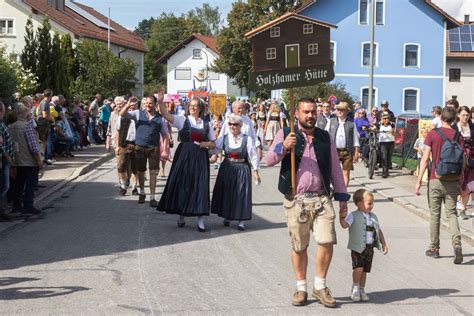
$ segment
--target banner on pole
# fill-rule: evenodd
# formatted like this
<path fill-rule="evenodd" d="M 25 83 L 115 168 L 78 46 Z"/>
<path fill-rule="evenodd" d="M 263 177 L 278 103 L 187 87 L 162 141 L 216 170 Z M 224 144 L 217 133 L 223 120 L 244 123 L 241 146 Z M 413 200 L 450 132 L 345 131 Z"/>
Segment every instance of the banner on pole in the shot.
<path fill-rule="evenodd" d="M 226 94 L 210 94 L 209 97 L 209 105 L 210 111 L 214 114 L 224 114 L 224 113 L 226 109 Z"/>

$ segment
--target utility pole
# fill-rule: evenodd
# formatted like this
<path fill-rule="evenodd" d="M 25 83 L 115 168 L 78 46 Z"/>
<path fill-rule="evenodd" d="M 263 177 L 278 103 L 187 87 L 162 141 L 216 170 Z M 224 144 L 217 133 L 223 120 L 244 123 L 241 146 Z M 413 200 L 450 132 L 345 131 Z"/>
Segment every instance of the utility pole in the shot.
<path fill-rule="evenodd" d="M 108 50 L 110 50 L 110 15 L 111 9 L 109 6 L 108 10 L 109 8 L 108 13 Z"/>
<path fill-rule="evenodd" d="M 368 106 L 368 111 L 370 114 L 373 106 L 374 106 L 373 101 L 373 88 L 374 66 L 374 44 L 375 22 L 375 16 L 376 16 L 375 12 L 376 0 L 372 0 L 371 7 L 370 31 L 370 66 L 369 83 Z"/>

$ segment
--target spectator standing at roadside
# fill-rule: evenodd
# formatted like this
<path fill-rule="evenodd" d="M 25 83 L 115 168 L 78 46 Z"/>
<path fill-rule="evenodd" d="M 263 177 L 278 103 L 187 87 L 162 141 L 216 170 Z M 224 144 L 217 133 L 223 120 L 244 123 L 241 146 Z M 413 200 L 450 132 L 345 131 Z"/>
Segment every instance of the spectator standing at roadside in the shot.
<path fill-rule="evenodd" d="M 364 152 L 364 147 L 366 140 L 366 132 L 365 130 L 369 128 L 370 124 L 367 118 L 366 110 L 362 108 L 361 108 L 358 113 L 360 115 L 356 118 L 355 118 L 354 122 L 357 128 L 358 134 L 359 132 L 359 138 L 360 150 L 363 154 Z"/>
<path fill-rule="evenodd" d="M 440 165 L 441 148 L 445 142 L 439 133 L 442 133 L 448 139 L 460 144 L 461 148 L 465 145 L 462 137 L 450 126 L 456 121 L 456 110 L 451 107 L 445 107 L 442 111 L 441 119 L 443 126 L 439 129 L 431 130 L 428 134 L 425 140 L 426 148 L 421 163 L 420 170 L 415 188 L 415 194 L 420 196 L 420 190 L 422 183 L 422 177 L 428 165 L 429 158 L 432 154 L 432 161 L 429 179 L 428 192 L 431 217 L 430 222 L 430 247 L 425 254 L 430 257 L 435 258 L 439 258 L 440 241 L 440 227 L 441 207 L 443 202 L 451 236 L 451 241 L 454 252 L 454 263 L 458 264 L 462 263 L 463 259 L 460 228 L 457 217 L 456 206 L 459 179 L 455 177 L 446 180 L 437 176 L 436 171 L 436 166 Z"/>
<path fill-rule="evenodd" d="M 99 109 L 100 114 L 100 118 L 99 119 L 102 126 L 102 129 L 103 135 L 101 135 L 104 141 L 106 140 L 107 136 L 107 131 L 112 109 L 111 105 L 113 101 L 111 97 L 106 100 L 105 99 L 104 105 L 102 105 Z"/>
<path fill-rule="evenodd" d="M 457 124 L 457 129 L 463 138 L 464 140 L 464 149 L 467 161 L 472 161 L 473 157 L 473 149 L 472 136 L 474 136 L 474 124 L 471 123 L 470 118 L 470 109 L 466 106 L 461 106 L 459 109 L 459 121 Z M 474 169 L 469 167 L 473 165 L 468 163 L 465 167 L 463 171 L 461 186 L 460 199 L 458 203 L 458 208 L 460 212 L 460 217 L 464 220 L 468 220 L 470 217 L 466 215 L 466 209 L 469 198 L 471 192 L 474 192 Z"/>
<path fill-rule="evenodd" d="M 14 157 L 13 161 L 13 165 L 16 169 L 16 178 L 14 186 L 14 195 L 13 199 L 12 212 L 16 212 L 20 211 L 23 214 L 40 214 L 41 210 L 34 208 L 34 189 L 37 183 L 39 170 L 44 165 L 41 157 L 39 144 L 32 126 L 29 120 L 30 113 L 27 107 L 20 103 L 18 109 L 18 120 L 9 126 L 12 140 Z"/>
<path fill-rule="evenodd" d="M 43 94 L 43 99 L 40 103 L 37 112 L 37 130 L 42 146 L 42 152 L 46 155 L 46 151 L 48 138 L 53 121 L 54 121 L 50 114 L 50 104 L 52 97 L 53 93 L 51 89 L 46 89 Z"/>
<path fill-rule="evenodd" d="M 440 106 L 434 106 L 432 109 L 432 113 L 434 117 L 432 120 L 432 129 L 436 128 L 440 128 L 442 126 L 441 117 L 442 107 Z"/>
<path fill-rule="evenodd" d="M 100 94 L 96 94 L 95 98 L 91 103 L 89 107 L 89 118 L 88 133 L 87 133 L 89 140 L 90 143 L 95 144 L 96 142 L 94 138 L 94 135 L 96 128 L 97 117 L 99 113 L 100 101 L 101 103 L 102 98 Z"/>
<path fill-rule="evenodd" d="M 391 164 L 391 159 L 394 147 L 394 142 L 395 140 L 394 135 L 393 128 L 390 122 L 390 116 L 388 113 L 384 113 L 381 118 L 381 121 L 379 129 L 379 142 L 381 154 L 382 174 L 383 179 L 389 177 L 389 171 Z"/>
<path fill-rule="evenodd" d="M 370 115 L 367 116 L 367 118 L 369 122 L 370 125 L 373 125 L 377 123 L 377 119 L 378 109 L 375 105 L 371 110 Z"/>

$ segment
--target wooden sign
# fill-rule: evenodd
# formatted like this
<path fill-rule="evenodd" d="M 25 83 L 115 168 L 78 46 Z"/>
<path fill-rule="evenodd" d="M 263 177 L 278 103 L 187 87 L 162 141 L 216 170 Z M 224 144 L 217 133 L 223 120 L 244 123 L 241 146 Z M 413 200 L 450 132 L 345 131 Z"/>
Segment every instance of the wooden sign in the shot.
<path fill-rule="evenodd" d="M 333 64 L 332 62 L 329 64 L 310 67 L 305 67 L 295 68 L 278 71 L 271 71 L 255 73 L 249 73 L 249 87 L 255 90 L 264 89 L 273 90 L 314 85 L 323 82 L 327 82 L 333 80 L 334 77 Z"/>
<path fill-rule="evenodd" d="M 209 105 L 211 113 L 216 114 L 224 114 L 224 113 L 226 109 L 226 94 L 210 94 L 209 97 Z"/>

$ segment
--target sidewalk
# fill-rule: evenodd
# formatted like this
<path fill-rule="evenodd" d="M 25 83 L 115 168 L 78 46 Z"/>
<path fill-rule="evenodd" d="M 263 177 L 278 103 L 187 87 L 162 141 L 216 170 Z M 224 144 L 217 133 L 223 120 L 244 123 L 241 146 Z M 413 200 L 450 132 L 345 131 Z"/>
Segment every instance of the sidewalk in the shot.
<path fill-rule="evenodd" d="M 35 197 L 34 202 L 36 207 L 41 209 L 51 202 L 52 195 L 60 190 L 77 178 L 93 170 L 113 157 L 113 153 L 107 153 L 105 150 L 104 145 L 95 145 L 83 151 L 74 151 L 75 158 L 57 158 L 57 161 L 51 165 L 45 165 L 43 169 L 40 172 L 40 187 L 38 191 L 35 191 Z M 0 222 L 0 232 L 4 231 L 11 227 L 23 222 L 25 220 L 19 220 L 8 222 Z"/>
<path fill-rule="evenodd" d="M 416 177 L 403 170 L 390 170 L 390 177 L 385 179 L 381 178 L 381 169 L 376 171 L 372 180 L 367 177 L 367 170 L 361 162 L 354 165 L 355 170 L 351 173 L 352 179 L 350 185 L 353 184 L 363 185 L 370 190 L 379 194 L 387 199 L 424 218 L 429 220 L 430 216 L 427 198 L 427 190 L 426 183 L 423 184 L 420 196 L 415 196 L 414 191 L 416 181 Z M 471 216 L 471 220 L 466 220 L 458 219 L 461 230 L 463 241 L 474 244 L 474 214 L 473 216 L 474 207 L 468 204 L 467 214 Z M 442 226 L 448 227 L 444 211 L 442 213 Z"/>

